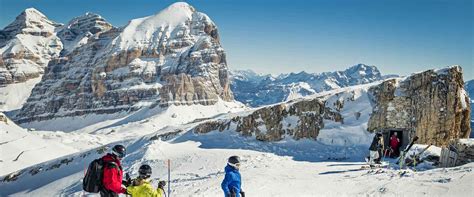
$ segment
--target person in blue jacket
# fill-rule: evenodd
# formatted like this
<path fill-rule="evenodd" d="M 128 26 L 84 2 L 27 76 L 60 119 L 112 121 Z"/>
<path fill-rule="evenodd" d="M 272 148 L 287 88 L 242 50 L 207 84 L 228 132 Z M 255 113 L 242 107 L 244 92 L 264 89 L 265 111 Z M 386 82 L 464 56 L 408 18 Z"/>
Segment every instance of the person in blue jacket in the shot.
<path fill-rule="evenodd" d="M 224 192 L 225 196 L 226 197 L 245 197 L 245 193 L 242 191 L 241 186 L 241 176 L 239 171 L 240 163 L 240 158 L 237 156 L 230 156 L 228 160 L 227 166 L 225 168 L 225 177 L 221 184 L 221 186 Z"/>

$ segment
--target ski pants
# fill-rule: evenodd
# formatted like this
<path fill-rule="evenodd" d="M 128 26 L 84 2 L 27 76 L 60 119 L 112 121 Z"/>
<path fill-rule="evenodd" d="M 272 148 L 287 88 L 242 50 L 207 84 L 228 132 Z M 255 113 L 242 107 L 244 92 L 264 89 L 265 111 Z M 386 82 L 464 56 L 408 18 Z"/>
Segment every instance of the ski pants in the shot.
<path fill-rule="evenodd" d="M 372 164 L 374 163 L 374 160 L 379 158 L 380 156 L 378 151 L 370 151 L 370 158 L 369 163 Z"/>

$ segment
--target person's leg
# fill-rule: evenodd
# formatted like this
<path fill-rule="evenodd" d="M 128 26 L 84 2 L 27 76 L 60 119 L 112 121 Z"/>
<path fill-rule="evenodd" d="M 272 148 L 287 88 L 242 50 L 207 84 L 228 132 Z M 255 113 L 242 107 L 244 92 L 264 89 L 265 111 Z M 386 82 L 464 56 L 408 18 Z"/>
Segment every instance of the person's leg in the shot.
<path fill-rule="evenodd" d="M 374 161 L 376 158 L 377 151 L 370 151 L 370 155 L 369 164 L 372 164 L 370 165 L 374 164 Z"/>

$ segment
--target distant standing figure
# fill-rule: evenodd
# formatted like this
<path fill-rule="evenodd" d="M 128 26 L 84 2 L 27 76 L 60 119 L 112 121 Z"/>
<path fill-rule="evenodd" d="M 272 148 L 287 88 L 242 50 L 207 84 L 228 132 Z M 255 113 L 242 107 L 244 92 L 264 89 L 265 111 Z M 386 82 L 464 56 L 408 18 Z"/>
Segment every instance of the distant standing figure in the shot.
<path fill-rule="evenodd" d="M 221 186 L 224 192 L 225 197 L 241 197 L 239 196 L 245 197 L 245 193 L 242 191 L 241 186 L 241 176 L 239 171 L 240 165 L 240 158 L 237 156 L 230 156 L 228 160 L 227 166 L 225 168 L 225 177 L 221 184 Z"/>
<path fill-rule="evenodd" d="M 378 133 L 374 136 L 374 137 L 372 142 L 369 148 L 370 156 L 369 164 L 372 165 L 375 163 L 380 163 L 381 154 L 378 152 L 383 148 L 383 144 L 382 140 L 383 138 L 382 134 Z"/>
<path fill-rule="evenodd" d="M 393 132 L 395 133 L 391 136 L 390 141 L 390 147 L 392 150 L 392 152 L 391 157 L 398 157 L 399 155 L 400 140 L 397 135 L 397 132 Z"/>

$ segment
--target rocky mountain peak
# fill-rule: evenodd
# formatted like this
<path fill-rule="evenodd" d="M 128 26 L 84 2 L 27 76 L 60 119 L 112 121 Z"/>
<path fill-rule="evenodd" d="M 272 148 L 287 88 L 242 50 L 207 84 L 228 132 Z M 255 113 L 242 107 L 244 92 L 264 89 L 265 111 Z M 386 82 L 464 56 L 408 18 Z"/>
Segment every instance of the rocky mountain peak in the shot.
<path fill-rule="evenodd" d="M 136 110 L 145 106 L 189 105 L 193 104 L 212 105 L 220 101 L 233 101 L 233 95 L 229 86 L 229 77 L 225 52 L 220 44 L 217 27 L 208 16 L 197 11 L 186 3 L 175 3 L 157 14 L 142 18 L 131 20 L 129 24 L 122 28 L 113 28 L 97 35 L 79 47 L 74 48 L 73 53 L 64 53 L 62 57 L 51 62 L 46 70 L 42 81 L 34 88 L 30 97 L 17 116 L 17 122 L 27 122 L 67 116 L 76 116 L 91 113 L 113 113 L 125 110 Z M 80 43 L 81 36 L 67 38 L 73 43 Z M 99 21 L 100 17 L 92 17 L 86 14 L 87 21 Z M 69 24 L 66 28 L 71 36 L 76 32 Z M 70 48 L 67 41 L 64 48 Z"/>
<path fill-rule="evenodd" d="M 57 57 L 62 49 L 62 44 L 60 40 L 56 35 L 55 30 L 62 25 L 49 20 L 44 14 L 33 8 L 29 8 L 24 11 L 9 25 L 0 31 L 0 54 L 2 55 L 0 63 L 0 84 L 7 84 L 19 82 L 23 82 L 29 79 L 39 77 L 48 63 L 53 57 Z"/>
<path fill-rule="evenodd" d="M 18 34 L 23 34 L 40 35 L 44 37 L 50 36 L 54 33 L 54 29 L 62 25 L 48 19 L 43 13 L 34 8 L 27 8 L 15 18 L 15 20 L 3 29 L 0 34 L 0 46 L 4 46 L 6 41 L 13 38 Z"/>
<path fill-rule="evenodd" d="M 91 37 L 96 36 L 113 28 L 113 26 L 102 17 L 94 13 L 88 12 L 83 15 L 74 18 L 57 33 L 63 43 L 64 49 L 62 53 L 63 55 L 67 54 L 71 52 L 76 48 L 81 46 L 87 43 Z"/>
<path fill-rule="evenodd" d="M 358 64 L 353 66 L 352 66 L 345 70 L 344 72 L 351 75 L 353 77 L 363 77 L 371 75 L 375 75 L 379 76 L 381 75 L 380 72 L 376 66 L 371 66 L 364 64 Z"/>
<path fill-rule="evenodd" d="M 159 44 L 167 41 L 176 42 L 176 45 L 188 45 L 189 37 L 190 34 L 197 36 L 201 33 L 205 33 L 218 40 L 217 31 L 215 25 L 206 14 L 198 12 L 191 6 L 184 2 L 177 2 L 154 15 L 146 17 L 131 20 L 114 42 L 117 51 L 146 47 L 151 48 L 155 48 L 159 47 Z M 182 42 L 177 43 L 174 39 L 182 40 Z"/>

